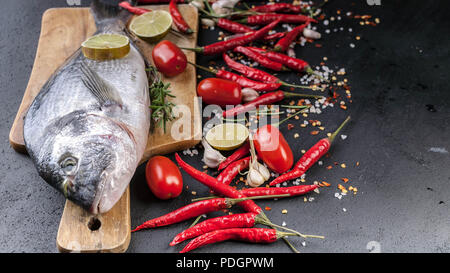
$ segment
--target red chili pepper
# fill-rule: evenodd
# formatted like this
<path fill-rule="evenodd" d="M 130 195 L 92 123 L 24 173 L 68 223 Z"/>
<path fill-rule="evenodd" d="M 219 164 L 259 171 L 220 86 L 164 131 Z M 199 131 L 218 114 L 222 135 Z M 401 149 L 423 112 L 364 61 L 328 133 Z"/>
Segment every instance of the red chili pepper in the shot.
<path fill-rule="evenodd" d="M 260 96 L 254 100 L 243 105 L 239 105 L 233 108 L 223 112 L 223 117 L 226 118 L 233 117 L 240 114 L 251 111 L 254 111 L 258 106 L 263 105 L 270 105 L 280 101 L 286 98 L 294 97 L 313 98 L 322 98 L 322 96 L 312 95 L 293 93 L 281 91 L 277 91 L 275 92 L 267 93 Z"/>
<path fill-rule="evenodd" d="M 298 24 L 308 22 L 312 22 L 317 23 L 317 20 L 305 15 L 282 14 L 272 13 L 265 13 L 267 14 L 253 15 L 247 17 L 237 22 L 241 23 L 245 23 L 251 25 L 261 25 L 268 24 L 276 20 L 281 20 L 281 23 Z"/>
<path fill-rule="evenodd" d="M 177 5 L 175 0 L 171 0 L 169 6 L 169 11 L 173 19 L 174 24 L 175 24 L 179 31 L 189 34 L 193 33 L 193 31 L 189 26 L 184 19 L 182 15 L 178 9 Z"/>
<path fill-rule="evenodd" d="M 294 13 L 298 13 L 305 12 L 305 7 L 308 5 L 295 5 L 288 3 L 274 3 L 276 4 L 271 4 L 259 6 L 255 6 L 257 7 L 251 9 L 252 11 L 264 13 L 274 13 L 279 12 Z"/>
<path fill-rule="evenodd" d="M 227 166 L 235 161 L 240 159 L 250 153 L 250 146 L 249 142 L 245 142 L 245 144 L 244 144 L 240 147 L 231 155 L 219 165 L 218 169 L 219 171 L 226 168 Z"/>
<path fill-rule="evenodd" d="M 267 92 L 276 90 L 280 88 L 282 84 L 280 83 L 268 83 L 258 82 L 254 81 L 242 76 L 233 73 L 228 71 L 222 70 L 218 70 L 216 74 L 217 77 L 230 80 L 235 82 L 239 84 L 241 87 L 246 88 L 251 88 L 259 92 Z"/>
<path fill-rule="evenodd" d="M 277 127 L 269 124 L 258 128 L 256 132 L 253 136 L 254 145 L 258 155 L 261 160 L 266 164 L 268 168 L 278 173 L 283 173 L 287 171 L 292 167 L 293 161 L 293 154 L 291 149 L 288 143 L 282 134 Z"/>
<path fill-rule="evenodd" d="M 250 34 L 235 38 L 227 41 L 223 41 L 202 47 L 194 48 L 184 48 L 182 49 L 190 50 L 207 55 L 211 55 L 220 54 L 229 50 L 231 50 L 238 46 L 242 46 L 257 40 L 264 38 L 270 30 L 274 28 L 281 20 L 276 20 L 261 29 Z"/>
<path fill-rule="evenodd" d="M 185 162 L 181 158 L 176 152 L 175 157 L 180 167 L 184 170 L 191 176 L 218 194 L 231 198 L 246 198 L 246 196 L 241 193 L 237 190 L 228 185 L 221 183 L 215 178 L 208 175 L 196 169 Z M 238 203 L 238 204 L 248 212 L 253 212 L 258 214 L 262 213 L 262 209 L 252 200 L 248 200 Z"/>
<path fill-rule="evenodd" d="M 264 71 L 250 67 L 247 66 L 241 63 L 235 61 L 225 53 L 223 53 L 223 58 L 226 64 L 232 69 L 240 73 L 249 78 L 259 81 L 267 83 L 275 82 L 279 82 L 278 78 Z"/>
<path fill-rule="evenodd" d="M 143 229 L 159 227 L 165 226 L 181 222 L 204 214 L 229 208 L 235 204 L 240 202 L 246 198 L 241 199 L 219 198 L 204 200 L 192 203 L 167 214 L 147 221 L 135 228 L 132 232 L 135 232 Z"/>
<path fill-rule="evenodd" d="M 228 215 L 209 219 L 208 219 L 178 234 L 169 245 L 173 246 L 180 243 L 188 239 L 193 238 L 212 231 L 216 230 L 234 228 L 249 228 L 259 224 L 271 226 L 264 217 L 259 214 L 253 213 L 245 213 L 241 214 Z M 297 196 L 305 194 L 314 190 L 319 187 L 316 185 L 300 185 L 300 186 L 272 188 L 268 188 L 264 187 L 243 189 L 239 191 L 249 196 L 247 197 L 253 196 L 276 195 L 283 195 L 288 194 L 291 196 Z"/>
<path fill-rule="evenodd" d="M 217 20 L 217 26 L 223 29 L 233 33 L 253 33 L 254 31 L 253 29 L 249 27 L 239 23 L 223 18 L 221 18 Z"/>
<path fill-rule="evenodd" d="M 281 83 L 281 85 L 290 87 L 306 89 L 311 89 L 310 87 L 291 84 L 287 83 L 268 73 L 264 71 L 255 68 L 249 67 L 241 63 L 235 61 L 231 58 L 225 53 L 223 53 L 223 58 L 226 64 L 232 69 L 242 74 L 246 77 L 250 78 L 257 81 L 268 83 Z"/>
<path fill-rule="evenodd" d="M 306 152 L 295 165 L 293 169 L 289 172 L 278 177 L 271 182 L 270 185 L 271 186 L 281 183 L 285 181 L 295 179 L 301 176 L 312 166 L 324 155 L 328 152 L 330 148 L 332 143 L 337 135 L 342 129 L 349 121 L 351 117 L 348 117 L 340 126 L 330 137 L 322 139 Z"/>
<path fill-rule="evenodd" d="M 229 185 L 237 175 L 239 172 L 244 170 L 248 168 L 249 166 L 250 161 L 251 157 L 247 157 L 236 161 L 232 163 L 224 170 L 217 176 L 217 180 L 222 183 Z"/>
<path fill-rule="evenodd" d="M 274 91 L 280 88 L 282 84 L 280 83 L 269 83 L 257 82 L 231 72 L 222 69 L 218 70 L 214 69 L 210 69 L 193 63 L 189 63 L 196 67 L 205 71 L 215 74 L 216 77 L 227 80 L 232 81 L 244 88 L 251 88 L 257 91 L 262 92 Z"/>
<path fill-rule="evenodd" d="M 306 72 L 311 74 L 315 73 L 307 62 L 303 60 L 295 58 L 290 57 L 284 54 L 268 51 L 255 47 L 248 47 L 246 48 L 256 52 L 263 54 L 263 55 L 272 60 L 283 64 L 293 70 L 300 72 Z"/>
<path fill-rule="evenodd" d="M 283 64 L 273 61 L 270 59 L 266 57 L 261 54 L 247 48 L 241 46 L 237 46 L 239 47 L 234 48 L 234 52 L 240 53 L 257 62 L 262 66 L 272 70 L 279 71 L 289 71 Z"/>
<path fill-rule="evenodd" d="M 200 247 L 210 244 L 224 241 L 229 240 L 235 240 L 248 242 L 255 243 L 272 243 L 276 241 L 281 238 L 292 235 L 298 235 L 294 233 L 281 232 L 275 229 L 253 228 L 231 228 L 229 229 L 217 230 L 209 232 L 198 237 L 189 242 L 180 253 L 185 253 L 193 250 Z"/>
<path fill-rule="evenodd" d="M 132 6 L 129 2 L 125 1 L 121 2 L 118 4 L 123 8 L 136 15 L 141 15 L 150 11 L 152 11 L 151 10 L 143 8 L 140 8 Z"/>
<path fill-rule="evenodd" d="M 278 195 L 289 194 L 292 198 L 292 196 L 296 196 L 303 195 L 314 190 L 319 187 L 316 185 L 298 185 L 300 186 L 282 187 L 278 187 L 280 188 L 275 187 L 269 188 L 265 187 L 251 188 L 246 188 L 239 191 L 249 197 L 255 196 L 274 195 Z"/>
<path fill-rule="evenodd" d="M 310 22 L 308 22 L 304 24 L 296 27 L 290 31 L 282 38 L 278 41 L 274 47 L 275 52 L 285 52 L 297 37 L 305 28 L 309 23 Z"/>
<path fill-rule="evenodd" d="M 234 228 L 249 228 L 253 227 L 257 224 L 264 224 L 267 222 L 261 217 L 255 213 L 244 213 L 240 214 L 227 215 L 219 217 L 208 219 L 176 235 L 170 245 L 173 246 L 180 243 L 184 241 L 213 231 Z"/>
<path fill-rule="evenodd" d="M 262 40 L 265 41 L 269 41 L 277 39 L 279 39 L 285 36 L 287 34 L 284 32 L 276 32 L 276 33 L 269 35 L 265 36 Z M 226 36 L 224 39 L 224 41 L 227 41 L 235 38 L 240 37 L 251 34 L 253 32 L 249 32 L 247 33 L 238 33 L 230 36 Z"/>
<path fill-rule="evenodd" d="M 282 38 L 287 34 L 284 32 L 276 32 L 276 33 L 269 35 L 265 36 L 263 40 L 268 41 Z"/>

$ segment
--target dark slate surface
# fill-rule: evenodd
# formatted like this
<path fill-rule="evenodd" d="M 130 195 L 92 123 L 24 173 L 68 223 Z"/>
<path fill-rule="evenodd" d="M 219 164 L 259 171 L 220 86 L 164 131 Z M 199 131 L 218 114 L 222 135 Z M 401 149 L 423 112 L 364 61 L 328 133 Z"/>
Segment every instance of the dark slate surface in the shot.
<path fill-rule="evenodd" d="M 344 18 L 327 26 L 320 24 L 319 28 L 323 34 L 322 49 L 308 44 L 305 48 L 297 47 L 297 55 L 317 65 L 324 56 L 328 57 L 327 66 L 346 68 L 348 79 L 352 87 L 353 101 L 348 110 L 329 109 L 317 117 L 328 130 L 332 130 L 349 112 L 354 120 L 345 130 L 346 140 L 338 139 L 330 157 L 324 160 L 324 166 L 314 166 L 308 173 L 307 182 L 311 183 L 315 180 L 331 182 L 333 186 L 313 195 L 315 201 L 306 203 L 300 198 L 258 202 L 263 206 L 272 206 L 272 211 L 266 213 L 276 224 L 285 221 L 292 228 L 308 233 L 325 235 L 327 240 L 308 240 L 305 247 L 300 243 L 304 240 L 294 238 L 290 240 L 303 252 L 367 252 L 379 245 L 382 252 L 449 252 L 450 158 L 450 120 L 450 94 L 448 84 L 448 71 L 450 71 L 449 6 L 446 1 L 381 1 L 381 6 L 371 6 L 372 1 L 354 1 L 334 0 L 325 8 L 328 16 L 335 16 L 338 9 L 380 18 L 381 23 L 378 27 L 360 26 L 358 20 Z M 0 101 L 1 150 L 0 171 L 0 235 L 0 252 L 56 252 L 55 240 L 64 202 L 64 197 L 44 183 L 37 173 L 28 157 L 14 152 L 8 144 L 8 134 L 26 86 L 32 67 L 40 29 L 41 14 L 47 9 L 53 7 L 65 7 L 79 1 L 21 1 L 7 0 L 2 5 L 2 26 L 0 33 L 2 99 Z M 144 170 L 142 165 L 137 171 L 131 185 L 131 199 L 132 225 L 173 210 L 189 202 L 192 190 L 206 196 L 207 190 L 183 173 L 185 184 L 189 186 L 178 199 L 171 201 L 160 201 L 153 197 L 145 185 Z M 129 252 L 178 252 L 180 247 L 168 247 L 171 238 L 191 223 L 187 222 L 170 227 L 137 233 L 132 236 Z M 204 252 L 290 252 L 282 242 L 268 246 L 227 242 L 200 249 Z M 312 146 L 323 134 L 313 137 L 303 130 L 299 139 L 293 139 L 293 132 L 282 129 L 296 154 L 295 159 L 300 158 L 300 150 Z M 349 185 L 355 186 L 360 190 L 356 196 L 348 195 L 339 200 L 333 196 L 342 176 L 350 179 Z M 201 31 L 199 44 L 203 45 L 216 40 L 217 31 Z M 326 165 L 345 162 L 348 167 L 325 170 Z M 187 156 L 186 160 L 198 168 L 202 166 L 200 159 Z M 296 75 L 286 75 L 282 78 L 293 83 L 298 79 Z M 214 58 L 200 56 L 199 63 L 206 64 Z M 439 148 L 445 152 L 431 152 L 432 148 Z M 333 31 L 328 35 L 323 32 L 327 27 Z M 288 209 L 288 214 L 281 214 L 281 209 Z M 344 31 L 332 32 L 344 26 Z M 354 40 L 357 35 L 362 36 L 360 41 Z M 347 28 L 354 28 L 350 34 Z M 360 167 L 354 167 L 359 160 Z"/>

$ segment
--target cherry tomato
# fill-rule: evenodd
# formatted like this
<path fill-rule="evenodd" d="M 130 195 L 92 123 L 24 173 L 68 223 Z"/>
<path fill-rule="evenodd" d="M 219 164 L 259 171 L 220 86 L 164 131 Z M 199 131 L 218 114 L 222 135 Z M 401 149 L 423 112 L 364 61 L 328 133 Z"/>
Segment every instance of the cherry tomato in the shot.
<path fill-rule="evenodd" d="M 280 174 L 285 172 L 289 170 L 293 164 L 293 154 L 291 149 L 284 137 L 278 129 L 279 128 L 269 125 L 261 126 L 254 135 L 254 145 L 258 155 L 269 168 L 274 171 Z"/>
<path fill-rule="evenodd" d="M 146 177 L 147 183 L 150 189 L 155 196 L 160 199 L 164 200 L 177 197 L 181 194 L 183 187 L 183 182 L 181 173 L 177 166 L 171 160 L 166 157 L 160 156 L 155 156 L 148 161 L 146 167 Z"/>
<path fill-rule="evenodd" d="M 152 55 L 153 61 L 157 69 L 164 75 L 168 77 L 172 77 L 177 75 L 181 73 L 186 69 L 187 63 L 187 58 L 183 51 L 177 46 L 168 40 L 164 40 L 156 45 L 152 51 Z"/>
<path fill-rule="evenodd" d="M 215 104 L 224 107 L 228 105 L 237 105 L 241 103 L 242 99 L 242 93 L 240 85 L 232 81 L 216 78 L 208 78 L 203 80 L 198 84 L 197 91 L 198 96 L 202 97 L 202 100 L 207 104 Z"/>

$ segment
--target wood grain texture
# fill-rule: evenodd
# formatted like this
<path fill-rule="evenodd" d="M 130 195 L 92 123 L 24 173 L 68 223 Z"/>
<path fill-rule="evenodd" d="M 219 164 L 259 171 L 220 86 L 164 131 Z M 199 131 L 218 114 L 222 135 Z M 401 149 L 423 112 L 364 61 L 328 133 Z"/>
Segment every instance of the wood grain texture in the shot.
<path fill-rule="evenodd" d="M 43 15 L 40 39 L 32 72 L 20 106 L 9 135 L 10 144 L 17 152 L 26 153 L 23 137 L 23 120 L 27 110 L 40 90 L 47 80 L 72 53 L 78 49 L 80 44 L 96 31 L 94 20 L 87 8 L 58 8 L 47 10 Z M 190 120 L 191 129 L 183 128 L 184 134 L 172 134 L 172 126 L 175 121 L 167 125 L 166 133 L 160 128 L 155 128 L 149 136 L 148 143 L 142 161 L 148 160 L 152 155 L 169 153 L 189 148 L 200 142 L 202 133 L 201 128 L 201 118 L 196 98 L 196 72 L 194 67 L 188 66 L 185 72 L 173 78 L 163 78 L 164 82 L 170 83 L 172 92 L 176 97 L 171 100 L 182 108 L 190 111 L 190 117 L 180 117 Z M 190 36 L 181 36 L 170 33 L 164 38 L 182 47 L 196 47 L 198 28 L 198 11 L 190 5 L 179 5 L 180 12 L 184 15 L 187 22 L 196 32 Z M 136 43 L 148 61 L 152 63 L 151 52 L 154 45 L 142 41 L 138 39 Z M 188 61 L 195 63 L 196 57 L 195 52 L 185 51 Z M 146 8 L 169 10 L 167 5 L 161 6 L 149 6 Z M 173 135 L 182 138 L 174 139 Z"/>
<path fill-rule="evenodd" d="M 47 10 L 43 15 L 40 39 L 32 72 L 19 109 L 11 129 L 9 138 L 11 146 L 18 152 L 26 153 L 23 137 L 23 119 L 29 106 L 47 80 L 71 54 L 77 50 L 82 42 L 95 33 L 96 29 L 94 20 L 88 8 L 56 8 Z M 58 250 L 62 252 L 123 252 L 127 250 L 130 241 L 131 233 L 130 200 L 128 188 L 120 200 L 109 212 L 102 215 L 92 215 L 70 201 L 67 200 L 61 220 L 56 241 Z M 190 120 L 191 130 L 181 139 L 174 139 L 171 134 L 172 124 L 178 120 L 168 124 L 166 133 L 160 128 L 156 128 L 150 133 L 148 143 L 142 161 L 143 162 L 153 155 L 158 154 L 165 154 L 189 148 L 200 142 L 202 136 L 200 111 L 196 99 L 196 71 L 192 66 L 188 66 L 185 72 L 173 78 L 163 78 L 163 82 L 170 83 L 172 92 L 176 97 L 170 100 L 177 105 L 181 105 L 187 111 L 188 115 L 182 118 Z M 164 38 L 184 47 L 196 47 L 198 24 L 198 14 L 196 9 L 188 5 L 180 5 L 179 8 L 188 23 L 196 32 L 190 36 L 180 36 L 170 33 Z M 153 46 L 138 39 L 136 43 L 148 61 L 152 62 L 151 53 Z M 188 60 L 195 63 L 195 52 L 186 52 Z M 146 8 L 168 10 L 168 6 L 150 6 Z M 91 230 L 93 224 L 97 230 Z"/>

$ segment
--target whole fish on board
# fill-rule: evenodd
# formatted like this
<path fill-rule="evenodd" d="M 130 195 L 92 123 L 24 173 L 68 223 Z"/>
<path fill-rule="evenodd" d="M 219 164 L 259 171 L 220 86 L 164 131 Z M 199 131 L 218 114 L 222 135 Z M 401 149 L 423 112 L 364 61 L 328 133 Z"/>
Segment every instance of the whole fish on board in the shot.
<path fill-rule="evenodd" d="M 65 195 L 70 200 L 94 214 L 107 212 L 119 200 L 126 189 L 141 159 L 147 143 L 150 124 L 150 112 L 149 86 L 145 60 L 136 47 L 132 43 L 129 54 L 124 58 L 105 61 L 98 61 L 86 59 L 79 49 L 54 73 L 31 104 L 24 121 L 24 137 L 26 148 L 42 178 Z M 110 6 L 94 0 L 91 8 L 97 27 L 96 34 L 107 33 L 115 33 L 125 35 L 125 23 L 129 17 L 129 13 L 114 6 Z"/>

